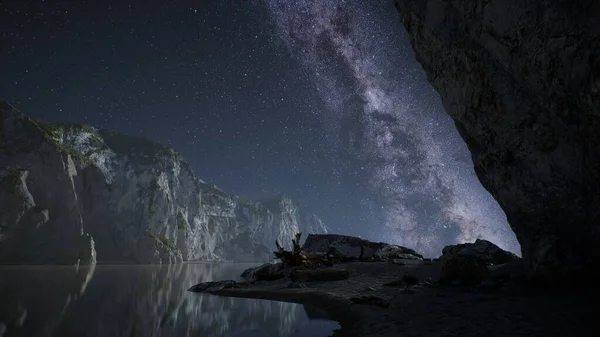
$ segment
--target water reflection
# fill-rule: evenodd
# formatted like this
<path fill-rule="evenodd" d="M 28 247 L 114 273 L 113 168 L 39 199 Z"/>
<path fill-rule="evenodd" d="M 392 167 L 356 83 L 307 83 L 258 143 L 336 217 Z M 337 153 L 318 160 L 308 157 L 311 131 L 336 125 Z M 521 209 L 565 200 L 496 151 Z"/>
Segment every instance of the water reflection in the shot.
<path fill-rule="evenodd" d="M 243 269 L 248 268 L 250 264 L 181 264 L 160 266 L 98 266 L 94 268 L 4 266 L 0 268 L 0 337 L 20 336 L 145 336 L 245 336 L 328 336 L 338 325 L 334 322 L 317 320 L 311 321 L 302 306 L 288 303 L 245 299 L 227 298 L 187 292 L 188 287 L 199 282 L 223 279 L 236 279 Z"/>

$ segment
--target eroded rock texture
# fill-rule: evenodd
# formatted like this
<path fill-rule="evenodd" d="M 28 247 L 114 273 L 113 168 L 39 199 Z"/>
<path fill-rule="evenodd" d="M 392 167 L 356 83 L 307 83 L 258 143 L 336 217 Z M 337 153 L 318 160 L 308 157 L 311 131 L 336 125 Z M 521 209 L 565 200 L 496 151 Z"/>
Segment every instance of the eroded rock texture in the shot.
<path fill-rule="evenodd" d="M 406 247 L 380 242 L 373 242 L 356 237 L 336 234 L 309 234 L 302 248 L 303 251 L 309 253 L 325 253 L 330 254 L 344 261 L 360 260 L 369 261 L 386 261 L 392 259 L 403 259 L 422 260 L 423 256 L 412 249 Z"/>
<path fill-rule="evenodd" d="M 442 249 L 442 256 L 438 259 L 445 260 L 457 257 L 471 257 L 490 265 L 496 265 L 503 264 L 519 260 L 519 257 L 512 252 L 503 250 L 491 242 L 486 240 L 478 239 L 474 242 L 447 246 Z"/>
<path fill-rule="evenodd" d="M 197 178 L 185 160 L 171 148 L 143 139 L 81 125 L 50 123 L 29 118 L 0 99 L 0 263 L 65 264 L 86 264 L 119 262 L 136 263 L 172 263 L 185 260 L 266 262 L 271 259 L 276 240 L 288 244 L 296 232 L 326 233 L 326 227 L 318 217 L 301 208 L 286 197 L 278 197 L 264 204 L 230 195 L 215 186 Z"/>
<path fill-rule="evenodd" d="M 416 55 L 470 150 L 478 178 L 503 208 L 520 243 L 530 277 L 553 283 L 575 275 L 597 275 L 596 265 L 600 260 L 600 251 L 596 248 L 600 242 L 600 93 L 600 3 L 596 1 L 446 0 L 396 0 L 395 4 L 410 38 Z"/>

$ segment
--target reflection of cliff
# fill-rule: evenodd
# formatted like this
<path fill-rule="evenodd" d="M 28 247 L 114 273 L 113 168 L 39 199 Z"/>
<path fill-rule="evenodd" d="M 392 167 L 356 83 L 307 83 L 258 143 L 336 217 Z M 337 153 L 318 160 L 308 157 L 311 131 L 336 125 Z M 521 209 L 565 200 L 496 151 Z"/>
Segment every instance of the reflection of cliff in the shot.
<path fill-rule="evenodd" d="M 229 336 L 235 332 L 259 329 L 265 332 L 264 336 L 289 336 L 298 324 L 308 319 L 302 307 L 294 304 L 256 300 L 227 298 L 186 292 L 190 286 L 199 282 L 229 278 L 237 278 L 242 270 L 249 266 L 237 264 L 175 264 L 159 266 L 97 266 L 94 278 L 81 300 L 67 310 L 54 336 Z"/>
<path fill-rule="evenodd" d="M 94 274 L 94 266 L 77 268 L 69 266 L 58 267 L 5 266 L 0 268 L 0 337 L 4 329 L 4 336 L 9 337 L 33 336 L 40 337 L 58 336 L 55 332 L 64 315 L 74 304 L 78 302 L 86 290 L 89 282 Z"/>

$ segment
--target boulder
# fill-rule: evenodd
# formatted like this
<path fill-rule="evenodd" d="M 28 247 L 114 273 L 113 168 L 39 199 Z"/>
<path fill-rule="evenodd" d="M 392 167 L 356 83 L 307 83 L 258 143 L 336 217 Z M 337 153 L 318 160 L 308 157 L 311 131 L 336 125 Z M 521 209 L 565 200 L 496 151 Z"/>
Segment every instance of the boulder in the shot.
<path fill-rule="evenodd" d="M 423 256 L 417 253 L 413 250 L 408 248 L 396 245 L 386 245 L 381 248 L 375 252 L 374 256 L 379 260 L 400 259 L 419 260 L 423 260 Z"/>
<path fill-rule="evenodd" d="M 303 251 L 309 253 L 329 253 L 342 262 L 355 260 L 372 261 L 384 261 L 392 258 L 409 259 L 422 259 L 422 256 L 413 250 L 405 247 L 379 242 L 374 242 L 351 236 L 332 234 L 309 234 L 302 248 Z"/>
<path fill-rule="evenodd" d="M 303 251 L 309 253 L 329 253 L 338 258 L 345 259 L 359 259 L 362 251 L 362 258 L 367 259 L 374 256 L 375 252 L 386 244 L 382 243 L 377 243 L 351 236 L 332 234 L 309 234 L 302 248 Z"/>
<path fill-rule="evenodd" d="M 247 269 L 240 275 L 243 279 L 250 282 L 261 281 L 267 281 L 276 280 L 284 277 L 284 267 L 282 263 L 266 263 L 262 265 L 257 267 Z"/>
<path fill-rule="evenodd" d="M 487 240 L 478 239 L 473 243 L 467 243 L 447 246 L 443 248 L 442 253 L 441 260 L 446 260 L 455 257 L 471 257 L 476 258 L 489 265 L 495 265 L 507 263 L 521 259 L 518 256 L 511 252 L 504 250 Z"/>

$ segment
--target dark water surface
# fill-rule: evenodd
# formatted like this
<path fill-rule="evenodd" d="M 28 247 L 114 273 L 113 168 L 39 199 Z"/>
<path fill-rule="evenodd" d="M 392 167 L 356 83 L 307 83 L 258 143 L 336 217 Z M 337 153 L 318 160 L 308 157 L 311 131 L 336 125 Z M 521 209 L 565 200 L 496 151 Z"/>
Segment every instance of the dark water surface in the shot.
<path fill-rule="evenodd" d="M 129 265 L 85 267 L 55 266 L 0 266 L 0 337 L 25 336 L 61 336 L 138 336 L 142 337 L 159 336 L 245 337 L 280 336 L 310 337 L 329 336 L 339 325 L 335 322 L 310 318 L 303 306 L 295 304 L 261 300 L 230 298 L 187 292 L 189 287 L 199 282 L 226 279 L 238 279 L 242 270 L 255 265 L 247 264 L 212 264 L 190 263 L 175 265 Z"/>

